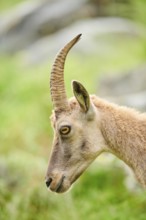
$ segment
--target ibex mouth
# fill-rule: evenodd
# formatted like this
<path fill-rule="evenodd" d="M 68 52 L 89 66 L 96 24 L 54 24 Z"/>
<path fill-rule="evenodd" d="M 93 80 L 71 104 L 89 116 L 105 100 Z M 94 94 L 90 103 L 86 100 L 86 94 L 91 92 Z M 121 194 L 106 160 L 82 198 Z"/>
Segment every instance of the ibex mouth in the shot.
<path fill-rule="evenodd" d="M 65 176 L 63 176 L 60 181 L 57 185 L 55 191 L 55 192 L 59 193 L 61 191 L 63 182 L 65 178 Z"/>
<path fill-rule="evenodd" d="M 63 188 L 63 184 L 65 177 L 66 176 L 62 176 L 60 180 L 59 180 L 57 184 L 56 181 L 55 181 L 51 178 L 49 178 L 46 182 L 47 189 L 48 187 L 51 191 L 59 193 L 60 192 L 62 192 L 64 187 Z"/>

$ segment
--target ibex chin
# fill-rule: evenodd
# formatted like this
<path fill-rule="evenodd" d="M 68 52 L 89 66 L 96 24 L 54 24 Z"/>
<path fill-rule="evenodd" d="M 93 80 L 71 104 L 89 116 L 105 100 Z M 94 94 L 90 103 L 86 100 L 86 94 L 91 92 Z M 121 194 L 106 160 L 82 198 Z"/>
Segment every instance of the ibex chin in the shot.
<path fill-rule="evenodd" d="M 146 186 L 146 114 L 141 114 L 134 110 L 126 107 L 121 107 L 99 98 L 94 95 L 89 96 L 87 91 L 82 84 L 76 81 L 72 82 L 74 97 L 68 100 L 66 94 L 64 82 L 64 66 L 67 54 L 72 47 L 80 38 L 81 33 L 68 43 L 59 53 L 56 58 L 52 68 L 50 80 L 51 97 L 53 102 L 54 110 L 51 119 L 54 130 L 54 142 L 52 151 L 46 176 L 46 184 L 49 189 L 54 192 L 61 193 L 67 191 L 70 187 L 79 177 L 94 160 L 99 155 L 103 152 L 109 152 L 115 155 L 126 163 L 132 169 L 140 183 L 144 186 Z"/>

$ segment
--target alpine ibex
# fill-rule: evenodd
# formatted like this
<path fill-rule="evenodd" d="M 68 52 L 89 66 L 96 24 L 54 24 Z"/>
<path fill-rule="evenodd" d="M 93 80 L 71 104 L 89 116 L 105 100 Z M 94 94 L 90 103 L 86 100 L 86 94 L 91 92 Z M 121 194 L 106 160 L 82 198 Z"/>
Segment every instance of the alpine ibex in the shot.
<path fill-rule="evenodd" d="M 94 95 L 90 96 L 82 84 L 76 81 L 72 82 L 74 97 L 68 100 L 66 94 L 64 82 L 64 66 L 66 57 L 69 51 L 80 38 L 81 35 L 78 35 L 65 46 L 59 53 L 56 58 L 52 68 L 50 82 L 51 96 L 54 108 L 54 111 L 51 117 L 51 119 L 54 129 L 55 136 L 54 137 L 54 142 L 46 177 L 46 184 L 49 189 L 58 193 L 66 192 L 70 187 L 79 177 L 93 161 L 95 158 L 103 152 L 109 152 L 115 155 L 122 160 L 129 166 L 131 167 L 140 183 L 144 186 L 146 186 L 146 114 L 141 114 L 134 110 L 126 107 L 122 107 L 99 98 Z"/>

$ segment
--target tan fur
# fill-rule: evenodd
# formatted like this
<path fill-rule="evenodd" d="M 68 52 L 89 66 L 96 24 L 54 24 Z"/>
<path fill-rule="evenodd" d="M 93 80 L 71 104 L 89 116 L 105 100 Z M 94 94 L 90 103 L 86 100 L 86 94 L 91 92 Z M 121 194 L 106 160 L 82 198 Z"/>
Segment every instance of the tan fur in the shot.
<path fill-rule="evenodd" d="M 146 114 L 142 114 L 132 109 L 115 105 L 107 102 L 94 96 L 93 97 L 93 102 L 97 109 L 100 113 L 101 117 L 101 130 L 110 151 L 117 156 L 132 168 L 138 179 L 140 183 L 144 186 L 146 186 Z"/>

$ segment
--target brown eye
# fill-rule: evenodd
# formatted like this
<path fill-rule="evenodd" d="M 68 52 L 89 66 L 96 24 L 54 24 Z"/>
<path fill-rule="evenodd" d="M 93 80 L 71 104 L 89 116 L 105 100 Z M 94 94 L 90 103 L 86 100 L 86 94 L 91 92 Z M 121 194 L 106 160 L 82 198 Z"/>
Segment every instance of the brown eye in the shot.
<path fill-rule="evenodd" d="M 65 135 L 69 134 L 70 130 L 71 132 L 71 127 L 69 126 L 62 126 L 60 129 L 60 134 Z"/>

